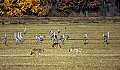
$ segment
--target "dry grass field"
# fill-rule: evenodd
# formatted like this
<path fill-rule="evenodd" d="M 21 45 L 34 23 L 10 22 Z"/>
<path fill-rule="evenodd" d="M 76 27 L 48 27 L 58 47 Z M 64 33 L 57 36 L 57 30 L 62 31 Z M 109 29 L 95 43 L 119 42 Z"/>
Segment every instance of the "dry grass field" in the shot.
<path fill-rule="evenodd" d="M 120 70 L 120 23 L 75 23 L 51 23 L 49 24 L 12 24 L 0 25 L 0 70 Z M 58 28 L 59 30 L 60 28 L 61 32 L 60 34 L 57 34 L 59 38 L 62 34 L 69 35 L 70 37 L 70 39 L 66 41 L 65 39 L 65 43 L 64 46 L 60 40 L 59 41 L 59 42 L 62 48 L 53 48 L 52 45 L 52 41 L 50 37 L 49 32 L 51 30 L 55 31 L 57 33 Z M 22 34 L 22 35 L 25 39 L 24 43 L 18 43 L 18 45 L 15 44 L 14 34 L 12 33 L 17 32 L 23 32 L 26 25 L 27 30 L 27 34 Z M 34 55 L 30 55 L 30 51 L 33 49 L 44 49 L 45 51 L 39 55 L 38 54 Z M 108 39 L 109 44 L 103 43 L 103 33 L 106 34 L 107 34 L 108 30 L 110 32 L 110 36 L 109 41 Z M 36 34 L 45 36 L 45 37 L 44 41 L 40 42 L 37 45 L 35 39 Z M 78 48 L 83 49 L 79 51 L 81 52 L 69 52 L 70 47 L 71 48 Z M 89 44 L 84 44 L 83 41 L 83 37 L 86 33 L 88 34 L 88 38 L 87 43 Z M 7 45 L 4 45 L 4 35 L 5 31 L 7 35 Z M 66 30 L 65 28 L 66 26 Z"/>

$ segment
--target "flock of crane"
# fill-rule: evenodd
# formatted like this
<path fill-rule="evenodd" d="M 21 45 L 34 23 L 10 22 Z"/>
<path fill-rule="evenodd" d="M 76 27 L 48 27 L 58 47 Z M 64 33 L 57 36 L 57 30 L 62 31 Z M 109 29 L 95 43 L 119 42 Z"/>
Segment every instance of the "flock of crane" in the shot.
<path fill-rule="evenodd" d="M 17 38 L 16 33 L 14 33 L 15 41 L 16 39 L 16 44 L 18 44 L 18 42 L 22 42 L 23 44 L 24 40 L 24 39 L 21 34 L 23 32 L 18 32 L 18 36 Z M 26 33 L 26 28 L 25 26 L 24 33 L 25 35 Z"/>
<path fill-rule="evenodd" d="M 25 40 L 23 36 L 20 34 L 23 32 L 18 32 L 18 34 L 16 33 L 14 33 L 14 36 L 16 43 L 17 46 L 18 42 L 22 42 L 22 44 Z M 52 42 L 53 40 L 53 44 L 56 43 L 58 43 L 58 39 L 59 40 L 56 34 L 56 33 L 51 30 L 50 29 L 49 34 L 51 37 Z M 45 37 L 44 36 L 40 36 L 36 34 L 36 43 L 37 45 L 38 41 L 43 41 Z M 65 39 L 64 33 L 61 37 L 60 35 L 60 39 L 64 45 L 64 40 L 68 40 L 70 37 L 68 34 Z M 103 33 L 104 43 L 105 41 L 108 45 L 109 44 L 108 41 L 110 33 L 108 31 L 108 35 L 104 35 Z M 87 41 L 87 34 L 85 34 L 83 40 L 84 44 L 87 44 L 86 39 Z M 4 43 L 6 46 L 7 40 L 7 36 L 5 32 L 4 39 Z M 27 33 L 26 26 L 23 33 L 26 34 Z M 58 35 L 61 31 L 60 28 L 59 30 L 58 28 Z M 65 28 L 66 30 L 66 27 Z"/>

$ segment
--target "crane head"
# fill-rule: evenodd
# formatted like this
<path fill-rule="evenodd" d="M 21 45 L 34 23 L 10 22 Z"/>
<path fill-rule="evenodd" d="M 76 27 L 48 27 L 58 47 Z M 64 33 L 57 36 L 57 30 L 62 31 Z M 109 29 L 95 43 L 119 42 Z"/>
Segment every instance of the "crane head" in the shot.
<path fill-rule="evenodd" d="M 110 35 L 110 32 L 108 32 L 108 39 Z"/>
<path fill-rule="evenodd" d="M 103 36 L 104 38 L 104 33 Z"/>
<path fill-rule="evenodd" d="M 64 39 L 64 35 L 63 33 L 63 37 Z"/>
<path fill-rule="evenodd" d="M 54 31 L 54 35 L 55 37 L 55 33 Z"/>
<path fill-rule="evenodd" d="M 13 34 L 16 35 L 16 33 Z"/>
<path fill-rule="evenodd" d="M 85 34 L 85 37 L 87 37 L 87 34 Z"/>
<path fill-rule="evenodd" d="M 5 32 L 5 36 L 6 38 L 6 34 Z"/>

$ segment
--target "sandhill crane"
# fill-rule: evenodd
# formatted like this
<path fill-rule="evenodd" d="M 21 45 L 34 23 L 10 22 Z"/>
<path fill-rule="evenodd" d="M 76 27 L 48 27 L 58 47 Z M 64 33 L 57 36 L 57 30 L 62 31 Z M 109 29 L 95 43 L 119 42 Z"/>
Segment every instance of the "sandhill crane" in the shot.
<path fill-rule="evenodd" d="M 17 45 L 19 40 L 18 39 L 16 36 L 16 33 L 14 33 L 14 36 L 16 41 L 16 45 Z"/>
<path fill-rule="evenodd" d="M 36 45 L 38 43 L 39 39 L 36 33 Z"/>
<path fill-rule="evenodd" d="M 84 39 L 84 44 L 88 44 L 86 42 L 87 38 L 87 34 L 85 34 Z"/>
<path fill-rule="evenodd" d="M 51 36 L 53 37 L 51 37 L 54 44 L 54 41 L 57 41 L 58 44 L 58 40 L 57 35 L 56 36 L 54 31 L 54 35 Z"/>
<path fill-rule="evenodd" d="M 64 33 L 61 37 L 60 35 L 60 39 L 64 45 L 64 39 L 65 41 L 64 37 Z"/>
<path fill-rule="evenodd" d="M 58 29 L 58 35 L 60 33 L 60 29 Z"/>
<path fill-rule="evenodd" d="M 44 41 L 42 40 L 46 37 L 42 36 L 38 36 L 36 33 L 36 45 L 40 39 L 40 41 Z"/>
<path fill-rule="evenodd" d="M 49 32 L 49 35 L 52 35 L 53 33 L 53 31 L 51 29 Z"/>
<path fill-rule="evenodd" d="M 43 41 L 44 37 L 45 36 L 40 36 L 38 37 L 40 41 Z"/>
<path fill-rule="evenodd" d="M 108 44 L 107 42 L 109 38 L 110 33 L 108 31 L 108 35 L 104 35 L 103 33 L 104 41 L 105 42 Z"/>
<path fill-rule="evenodd" d="M 18 39 L 20 42 L 24 42 L 24 38 L 21 36 L 20 35 L 19 31 L 18 33 Z"/>
<path fill-rule="evenodd" d="M 18 33 L 18 39 L 21 43 L 21 40 L 19 39 L 21 39 L 19 35 L 19 31 Z"/>
<path fill-rule="evenodd" d="M 6 46 L 7 41 L 7 37 L 5 32 L 4 39 L 4 43 Z"/>
<path fill-rule="evenodd" d="M 24 38 L 22 36 L 20 31 L 20 34 L 21 42 L 24 42 Z"/>
<path fill-rule="evenodd" d="M 70 37 L 68 34 L 66 37 L 66 39 L 67 41 Z"/>
<path fill-rule="evenodd" d="M 25 35 L 27 31 L 25 26 L 24 33 Z"/>

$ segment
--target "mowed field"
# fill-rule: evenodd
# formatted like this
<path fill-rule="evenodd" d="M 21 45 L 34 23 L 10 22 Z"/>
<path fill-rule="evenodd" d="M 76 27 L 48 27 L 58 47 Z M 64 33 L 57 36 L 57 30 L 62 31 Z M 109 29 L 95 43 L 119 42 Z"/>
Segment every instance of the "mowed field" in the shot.
<path fill-rule="evenodd" d="M 12 24 L 0 25 L 0 70 L 120 70 L 120 23 L 72 23 L 51 23 L 49 24 Z M 50 30 L 55 31 L 57 35 L 59 38 L 62 34 L 69 35 L 70 37 L 70 39 L 66 41 L 66 39 L 64 46 L 60 40 L 58 41 L 60 44 L 62 48 L 53 48 L 52 45 L 52 41 L 50 37 L 49 32 Z M 18 45 L 15 44 L 14 34 L 12 33 L 16 32 L 23 32 L 25 25 L 27 29 L 27 33 L 25 35 L 22 33 L 22 35 L 25 39 L 24 43 L 18 43 Z M 43 49 L 46 51 L 38 55 L 30 55 L 30 51 L 33 49 Z M 109 44 L 103 43 L 103 33 L 107 35 L 107 32 L 110 32 L 110 36 L 109 41 L 108 39 Z M 45 37 L 44 41 L 40 42 L 37 44 L 35 38 L 36 34 L 45 36 Z M 83 49 L 79 51 L 81 52 L 69 52 L 70 47 L 71 48 L 78 48 Z M 87 44 L 84 45 L 83 38 L 84 34 L 86 34 L 87 32 L 88 36 Z M 4 45 L 4 35 L 5 31 L 7 35 L 7 45 Z M 57 30 L 60 29 L 62 33 L 58 34 L 57 34 Z M 66 26 L 66 30 L 65 28 Z"/>

